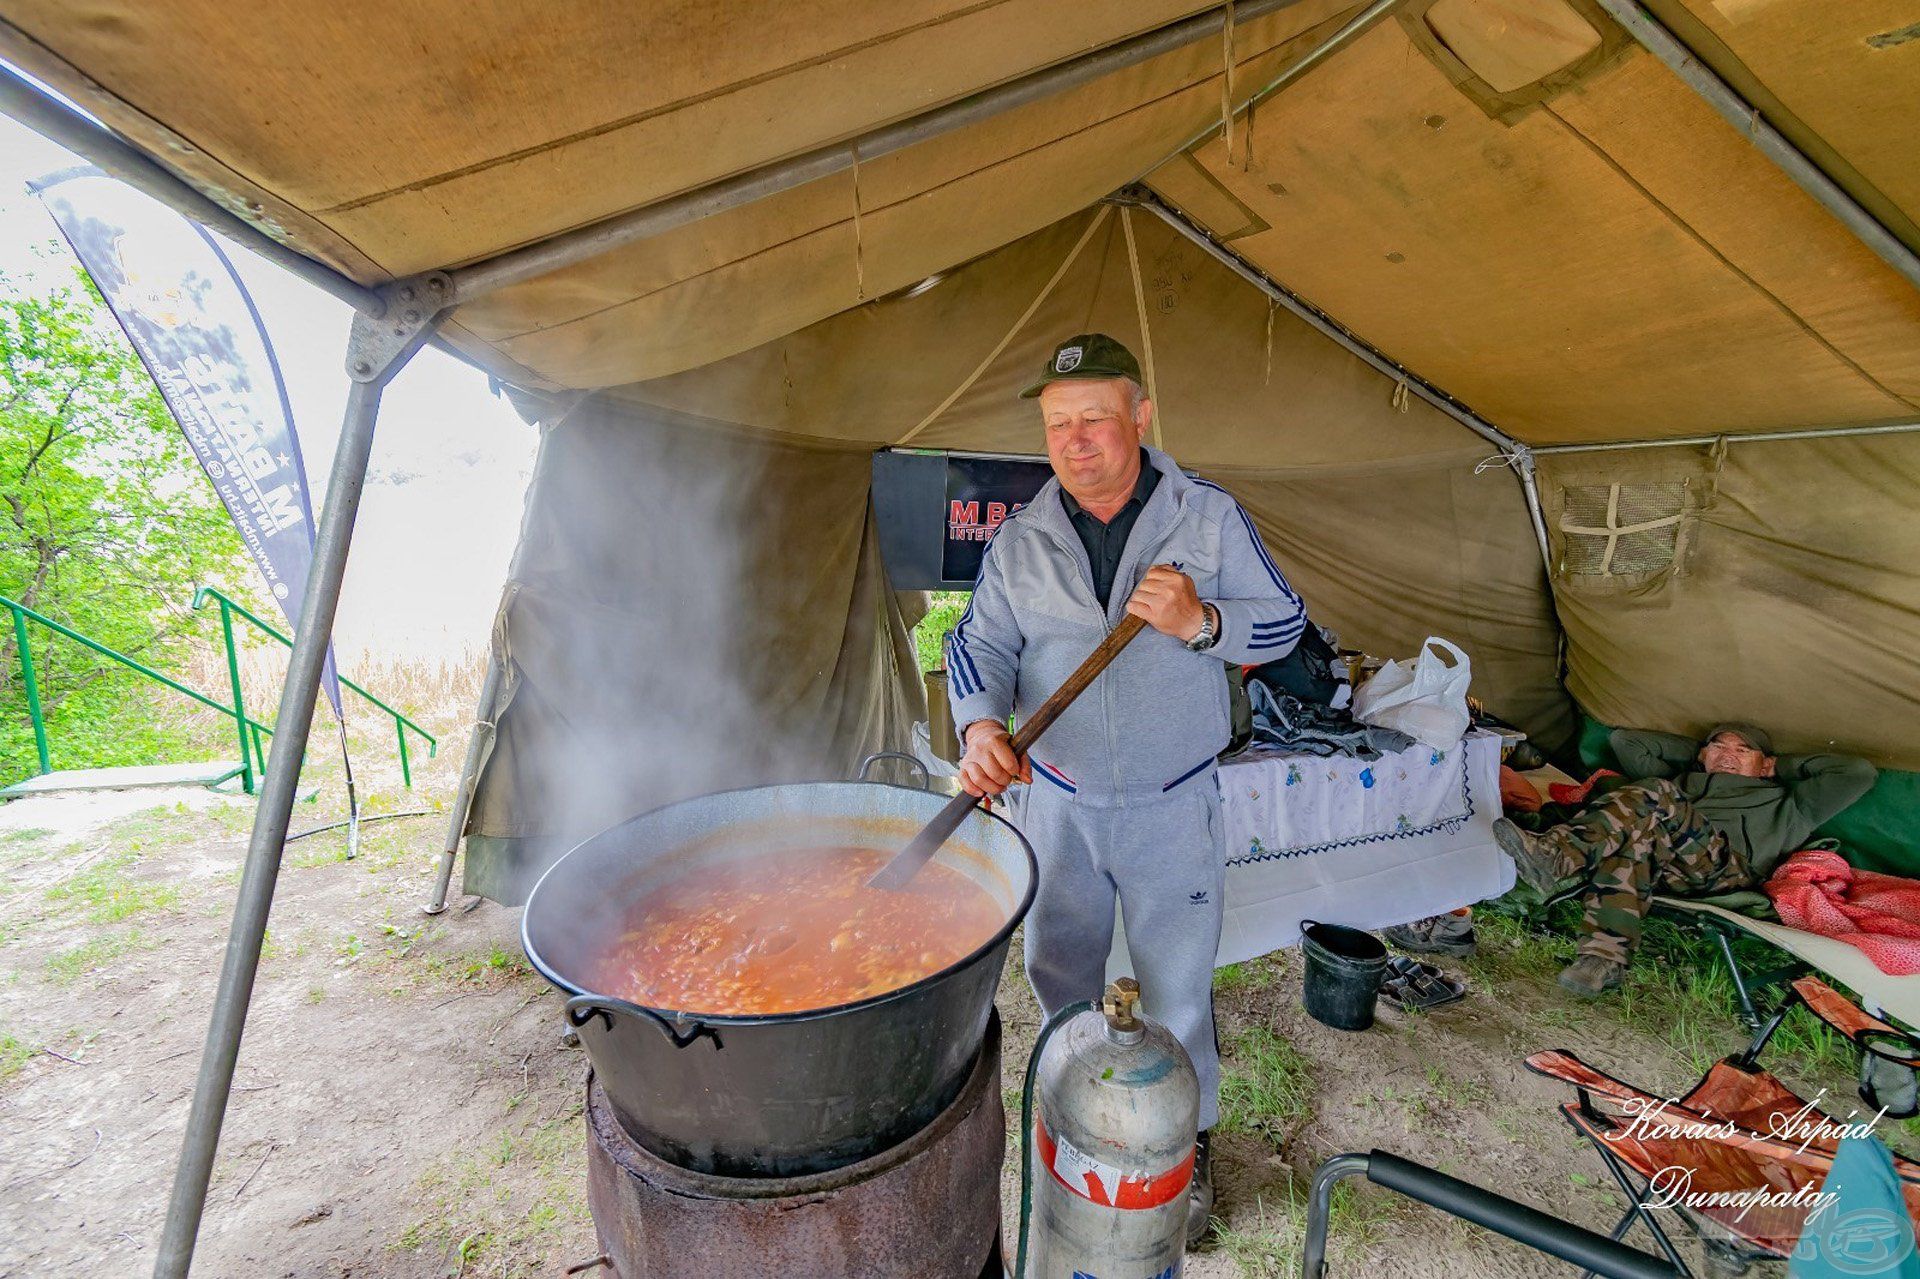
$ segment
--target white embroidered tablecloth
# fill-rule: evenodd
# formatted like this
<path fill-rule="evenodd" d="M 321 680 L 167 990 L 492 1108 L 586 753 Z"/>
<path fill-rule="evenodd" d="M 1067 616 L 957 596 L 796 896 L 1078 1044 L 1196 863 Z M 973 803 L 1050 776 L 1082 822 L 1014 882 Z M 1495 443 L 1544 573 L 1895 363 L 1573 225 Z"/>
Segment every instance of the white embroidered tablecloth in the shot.
<path fill-rule="evenodd" d="M 1499 736 L 1476 731 L 1448 752 L 1422 746 L 1372 762 L 1268 752 L 1237 757 L 1219 770 L 1227 840 L 1226 907 L 1218 964 L 1238 962 L 1298 943 L 1305 919 L 1374 930 L 1497 897 L 1513 887 L 1514 867 L 1493 841 L 1490 822 L 1499 816 Z M 1117 930 L 1109 974 L 1128 971 L 1124 936 Z"/>

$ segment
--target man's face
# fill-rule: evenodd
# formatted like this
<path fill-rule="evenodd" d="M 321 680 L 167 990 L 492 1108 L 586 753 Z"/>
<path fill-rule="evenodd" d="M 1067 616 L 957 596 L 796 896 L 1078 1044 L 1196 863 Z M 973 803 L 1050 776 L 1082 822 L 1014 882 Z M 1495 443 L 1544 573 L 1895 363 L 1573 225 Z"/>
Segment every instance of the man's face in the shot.
<path fill-rule="evenodd" d="M 1756 778 L 1768 778 L 1774 776 L 1775 760 L 1747 743 L 1736 733 L 1721 733 L 1703 746 L 1699 760 L 1706 772 L 1731 774 Z"/>
<path fill-rule="evenodd" d="M 1134 404 L 1130 384 L 1124 379 L 1104 380 L 1063 380 L 1050 383 L 1040 394 L 1049 461 L 1063 488 L 1078 501 L 1106 501 L 1130 491 L 1138 450 L 1151 420 L 1152 404 L 1143 398 Z"/>

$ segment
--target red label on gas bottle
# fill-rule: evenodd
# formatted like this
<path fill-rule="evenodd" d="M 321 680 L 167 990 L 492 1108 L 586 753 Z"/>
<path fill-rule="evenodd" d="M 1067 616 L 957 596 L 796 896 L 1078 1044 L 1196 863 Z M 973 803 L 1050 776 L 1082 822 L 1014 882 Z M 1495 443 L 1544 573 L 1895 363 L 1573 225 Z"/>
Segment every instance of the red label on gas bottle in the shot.
<path fill-rule="evenodd" d="M 1173 1201 L 1188 1190 L 1196 1154 L 1191 1147 L 1182 1161 L 1163 1171 L 1124 1169 L 1077 1148 L 1069 1141 L 1051 1133 L 1041 1117 L 1035 1116 L 1035 1146 L 1043 1165 L 1056 1180 L 1076 1195 L 1102 1206 L 1133 1210 L 1157 1208 Z"/>

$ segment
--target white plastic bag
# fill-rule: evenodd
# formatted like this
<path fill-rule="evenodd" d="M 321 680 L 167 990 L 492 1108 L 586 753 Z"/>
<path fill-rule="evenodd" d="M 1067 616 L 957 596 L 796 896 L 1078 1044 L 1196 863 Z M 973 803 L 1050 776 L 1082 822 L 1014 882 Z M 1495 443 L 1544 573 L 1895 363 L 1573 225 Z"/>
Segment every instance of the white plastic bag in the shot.
<path fill-rule="evenodd" d="M 1441 637 L 1429 636 L 1410 665 L 1389 661 L 1370 679 L 1353 692 L 1352 716 L 1361 723 L 1397 730 L 1432 748 L 1448 748 L 1459 742 L 1470 725 L 1470 714 L 1465 697 L 1471 680 L 1470 660 L 1461 649 Z M 1442 661 L 1435 649 L 1452 657 L 1452 666 Z"/>

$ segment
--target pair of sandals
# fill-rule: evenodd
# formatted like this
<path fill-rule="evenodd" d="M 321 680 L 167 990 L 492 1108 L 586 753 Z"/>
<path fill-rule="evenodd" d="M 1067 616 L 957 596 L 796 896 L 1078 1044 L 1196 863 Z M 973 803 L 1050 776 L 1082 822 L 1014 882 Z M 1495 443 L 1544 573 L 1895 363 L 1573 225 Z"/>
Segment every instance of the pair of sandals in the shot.
<path fill-rule="evenodd" d="M 1380 997 L 1404 1011 L 1425 1011 L 1463 998 L 1467 988 L 1464 980 L 1447 974 L 1436 966 L 1402 955 L 1394 955 L 1389 960 L 1380 987 Z"/>

